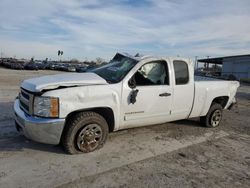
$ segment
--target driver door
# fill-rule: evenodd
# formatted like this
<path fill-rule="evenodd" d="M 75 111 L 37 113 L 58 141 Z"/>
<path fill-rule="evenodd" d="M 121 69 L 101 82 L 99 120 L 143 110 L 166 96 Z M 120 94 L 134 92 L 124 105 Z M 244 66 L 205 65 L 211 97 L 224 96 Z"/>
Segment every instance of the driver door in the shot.
<path fill-rule="evenodd" d="M 170 115 L 172 96 L 172 87 L 170 87 L 168 65 L 166 61 L 160 60 L 145 63 L 136 71 L 130 79 L 130 81 L 124 81 L 123 85 L 122 100 L 122 104 L 123 108 L 121 111 L 123 119 L 122 127 L 125 128 L 154 124 L 162 123 L 167 121 L 170 119 Z M 130 83 L 132 79 L 135 85 L 135 89 Z M 135 99 L 135 101 L 131 100 L 131 97 Z"/>

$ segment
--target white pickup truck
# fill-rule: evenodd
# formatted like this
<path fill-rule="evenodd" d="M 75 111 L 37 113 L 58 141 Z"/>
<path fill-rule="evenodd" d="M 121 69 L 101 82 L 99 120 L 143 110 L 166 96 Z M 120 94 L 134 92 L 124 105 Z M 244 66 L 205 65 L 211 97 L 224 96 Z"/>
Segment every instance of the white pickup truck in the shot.
<path fill-rule="evenodd" d="M 117 53 L 109 63 L 103 66 L 86 73 L 70 73 L 46 76 L 25 80 L 21 85 L 21 90 L 14 104 L 16 126 L 18 131 L 23 132 L 26 137 L 38 142 L 50 144 L 57 144 L 61 143 L 68 153 L 73 154 L 84 152 L 90 152 L 102 147 L 106 140 L 109 132 L 130 128 L 155 124 L 196 117 L 200 117 L 201 123 L 208 127 L 215 127 L 220 124 L 222 117 L 222 110 L 230 108 L 235 102 L 235 95 L 240 82 L 234 81 L 227 81 L 194 77 L 194 65 L 191 60 L 177 57 L 173 58 L 169 57 L 156 57 L 150 56 L 136 57 L 121 53 Z"/>

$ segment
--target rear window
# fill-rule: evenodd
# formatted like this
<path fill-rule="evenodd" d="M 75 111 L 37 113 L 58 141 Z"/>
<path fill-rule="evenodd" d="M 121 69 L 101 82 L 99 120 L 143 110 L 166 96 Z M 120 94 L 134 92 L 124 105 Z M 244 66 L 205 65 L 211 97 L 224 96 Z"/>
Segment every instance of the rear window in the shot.
<path fill-rule="evenodd" d="M 173 62 L 175 74 L 175 84 L 178 85 L 183 85 L 188 83 L 189 81 L 189 76 L 188 67 L 187 63 L 183 61 L 176 60 L 174 61 Z"/>

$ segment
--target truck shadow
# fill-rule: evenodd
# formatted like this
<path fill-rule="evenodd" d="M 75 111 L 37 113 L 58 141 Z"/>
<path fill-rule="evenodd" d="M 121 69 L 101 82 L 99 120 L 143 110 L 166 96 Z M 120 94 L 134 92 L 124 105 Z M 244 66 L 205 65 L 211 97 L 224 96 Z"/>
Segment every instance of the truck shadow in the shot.
<path fill-rule="evenodd" d="M 65 154 L 65 153 L 60 145 L 54 146 L 55 145 L 42 144 L 26 139 L 23 135 L 19 134 L 16 130 L 14 121 L 13 102 L 9 102 L 5 103 L 1 102 L 0 104 L 0 108 L 3 113 L 0 114 L 0 152 L 7 152 L 9 151 L 14 152 L 20 152 L 29 150 L 47 152 L 59 154 Z M 133 137 L 139 136 L 138 137 L 140 140 L 140 133 L 145 132 L 149 134 L 153 133 L 165 134 L 166 137 L 170 136 L 173 134 L 168 135 L 168 132 L 173 132 L 178 135 L 178 131 L 182 132 L 188 129 L 188 127 L 201 127 L 197 118 L 196 119 L 182 120 L 163 124 L 159 125 L 155 125 L 149 126 L 130 129 L 125 130 L 116 132 L 111 134 L 109 138 L 109 143 L 114 139 L 115 142 L 117 142 L 121 139 L 118 137 L 122 135 L 129 136 L 133 135 Z"/>
<path fill-rule="evenodd" d="M 184 126 L 198 127 L 202 127 L 199 121 L 199 118 L 193 118 L 195 119 L 190 119 L 180 120 L 172 122 L 174 124 L 176 124 Z"/>
<path fill-rule="evenodd" d="M 27 139 L 23 136 L 21 135 L 16 136 L 11 138 L 0 139 L 0 151 L 3 152 L 11 151 L 16 152 L 20 152 L 26 150 L 35 150 L 44 152 L 48 152 L 60 154 L 65 154 L 65 153 L 60 146 L 61 145 L 53 145 L 43 144 L 37 143 Z"/>
<path fill-rule="evenodd" d="M 1 121 L 5 121 L 8 120 L 13 119 L 14 115 L 13 106 L 14 103 L 12 102 L 0 102 L 0 128 L 1 126 Z M 0 130 L 1 132 L 1 128 Z"/>
<path fill-rule="evenodd" d="M 8 151 L 22 151 L 25 149 L 37 150 L 47 152 L 60 153 L 60 154 L 64 153 L 61 147 L 57 146 L 50 145 L 37 143 L 29 140 L 27 139 L 19 133 L 17 131 L 15 127 L 14 119 L 13 102 L 0 102 L 0 150 L 1 152 Z"/>
<path fill-rule="evenodd" d="M 124 137 L 137 137 L 139 141 L 141 133 L 146 134 L 152 135 L 150 134 L 163 135 L 170 138 L 175 139 L 174 135 L 180 135 L 181 139 L 184 135 L 183 136 L 183 132 L 191 132 L 191 127 L 201 127 L 198 121 L 190 120 L 182 120 L 178 121 L 159 125 L 155 125 L 143 127 L 129 129 L 118 131 L 113 133 L 109 135 L 108 142 L 110 143 L 115 142 L 113 143 L 119 142 L 121 136 Z M 55 145 L 42 144 L 29 140 L 22 135 L 21 135 L 15 130 L 14 121 L 13 120 L 11 124 L 12 132 L 16 132 L 12 136 L 8 136 L 4 138 L 0 138 L 0 152 L 21 152 L 25 151 L 32 150 L 32 152 L 46 152 L 58 154 L 63 154 L 67 155 L 63 150 L 60 145 Z M 190 129 L 190 131 L 186 131 L 184 130 Z M 186 137 L 190 134 L 187 133 Z"/>

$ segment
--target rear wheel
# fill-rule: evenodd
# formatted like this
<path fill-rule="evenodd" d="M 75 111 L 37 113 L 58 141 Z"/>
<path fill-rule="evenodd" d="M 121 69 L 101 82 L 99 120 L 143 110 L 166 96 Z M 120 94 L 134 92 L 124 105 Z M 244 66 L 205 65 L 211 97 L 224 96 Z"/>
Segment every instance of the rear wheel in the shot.
<path fill-rule="evenodd" d="M 221 105 L 217 103 L 213 103 L 210 108 L 206 116 L 200 117 L 200 119 L 201 123 L 207 127 L 211 127 L 211 128 L 219 126 L 221 122 L 222 118 L 222 107 Z"/>
<path fill-rule="evenodd" d="M 94 112 L 80 112 L 71 118 L 66 125 L 62 138 L 62 142 L 63 146 L 66 151 L 67 152 L 71 154 L 84 153 L 92 152 L 93 151 L 101 148 L 104 144 L 107 138 L 108 132 L 108 125 L 105 119 L 100 115 Z"/>

